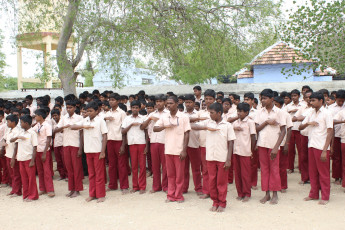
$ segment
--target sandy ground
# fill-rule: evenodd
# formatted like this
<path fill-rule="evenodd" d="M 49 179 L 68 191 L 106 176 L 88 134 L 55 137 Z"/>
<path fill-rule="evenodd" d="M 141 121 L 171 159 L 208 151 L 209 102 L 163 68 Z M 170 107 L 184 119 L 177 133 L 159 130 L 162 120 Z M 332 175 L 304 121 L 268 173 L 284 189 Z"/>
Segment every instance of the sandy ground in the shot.
<path fill-rule="evenodd" d="M 93 201 L 87 204 L 84 199 L 88 196 L 88 179 L 84 180 L 84 190 L 80 197 L 72 199 L 64 196 L 67 192 L 67 182 L 54 180 L 55 190 L 57 195 L 54 199 L 42 195 L 39 200 L 31 203 L 24 203 L 21 197 L 10 198 L 5 195 L 11 190 L 7 188 L 0 188 L 0 230 L 13 229 L 50 229 L 166 229 L 265 229 L 302 229 L 306 230 L 323 229 L 345 229 L 345 194 L 340 186 L 332 183 L 330 203 L 325 206 L 318 205 L 316 201 L 304 202 L 303 198 L 308 195 L 309 185 L 302 186 L 298 184 L 300 174 L 295 172 L 289 176 L 289 188 L 286 194 L 279 194 L 279 205 L 260 204 L 259 199 L 264 195 L 261 190 L 253 191 L 251 200 L 246 204 L 236 200 L 236 190 L 235 185 L 228 185 L 228 207 L 224 213 L 215 213 L 208 211 L 212 203 L 210 199 L 200 200 L 193 190 L 192 179 L 189 193 L 185 195 L 185 203 L 165 203 L 166 194 L 162 192 L 151 194 L 147 193 L 143 195 L 136 194 L 121 195 L 120 191 L 109 192 L 105 203 L 97 203 Z M 148 190 L 152 187 L 152 178 L 147 178 Z M 58 177 L 56 171 L 54 179 Z"/>

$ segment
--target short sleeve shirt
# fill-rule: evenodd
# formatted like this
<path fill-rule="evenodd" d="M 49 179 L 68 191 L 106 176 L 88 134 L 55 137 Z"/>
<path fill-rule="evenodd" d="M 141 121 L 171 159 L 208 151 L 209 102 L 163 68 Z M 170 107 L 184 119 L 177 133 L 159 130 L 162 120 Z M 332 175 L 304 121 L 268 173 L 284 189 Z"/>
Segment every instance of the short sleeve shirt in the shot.
<path fill-rule="evenodd" d="M 65 147 L 69 146 L 76 147 L 80 147 L 80 134 L 79 130 L 73 130 L 70 128 L 65 128 L 63 131 L 63 146 Z M 73 114 L 70 118 L 69 114 L 65 114 L 67 115 L 62 116 L 57 126 L 58 127 L 60 128 L 67 125 L 75 125 L 83 120 L 83 117 L 79 115 L 75 114 Z"/>
<path fill-rule="evenodd" d="M 254 121 L 247 116 L 246 118 L 242 120 L 238 119 L 232 123 L 234 129 L 238 127 L 242 128 L 242 131 L 234 131 L 236 136 L 236 140 L 234 142 L 234 154 L 236 154 L 242 156 L 250 156 L 252 155 L 251 148 L 251 135 L 256 134 L 256 129 Z"/>
<path fill-rule="evenodd" d="M 152 130 L 150 138 L 150 143 L 157 143 L 164 144 L 165 142 L 165 130 L 164 130 L 160 132 L 153 132 L 153 128 L 155 125 L 158 120 L 157 121 L 153 121 L 153 119 L 150 123 L 149 128 L 150 130 L 152 127 Z M 160 112 L 157 110 L 152 113 L 147 117 L 155 117 L 159 119 L 160 119 L 162 115 L 170 113 L 169 112 L 169 111 L 165 109 L 161 112 Z"/>
<path fill-rule="evenodd" d="M 197 130 L 191 130 L 189 134 L 189 138 L 188 147 L 193 148 L 199 148 L 200 144 L 199 143 L 199 131 Z M 198 118 L 198 112 L 195 110 L 194 109 L 191 113 L 187 112 L 184 113 L 190 118 Z"/>
<path fill-rule="evenodd" d="M 291 118 L 293 118 L 297 112 L 289 112 L 297 109 L 297 111 L 303 107 L 305 107 L 305 105 L 300 102 L 297 105 L 293 103 L 291 103 L 286 106 L 286 110 L 290 115 Z M 297 121 L 292 123 L 294 124 L 293 125 L 292 130 L 299 130 L 299 125 L 300 127 L 301 122 Z"/>
<path fill-rule="evenodd" d="M 132 115 L 130 115 L 125 118 L 122 124 L 122 128 L 126 128 L 133 123 L 139 123 L 139 125 L 135 126 L 133 126 L 129 129 L 127 133 L 127 137 L 128 145 L 141 144 L 146 144 L 145 133 L 145 131 L 140 129 L 140 123 L 141 125 L 144 121 L 145 117 L 139 115 L 135 117 Z"/>
<path fill-rule="evenodd" d="M 81 123 L 84 125 L 92 126 L 93 128 L 89 129 L 85 129 L 83 130 L 84 142 L 84 152 L 87 153 L 100 153 L 102 149 L 102 146 L 103 134 L 107 134 L 108 130 L 105 121 L 101 118 L 97 116 L 92 120 L 88 117 L 84 119 Z"/>
<path fill-rule="evenodd" d="M 340 111 L 344 109 L 344 106 L 339 106 L 335 103 L 331 105 L 328 108 L 328 109 L 331 113 L 333 117 L 334 118 Z M 341 124 L 336 124 L 338 125 L 334 125 L 335 138 L 336 137 L 341 137 Z"/>
<path fill-rule="evenodd" d="M 4 136 L 4 140 L 5 140 L 7 145 L 5 149 L 6 149 L 6 154 L 4 155 L 8 158 L 12 158 L 14 153 L 15 144 L 14 142 L 12 143 L 9 141 L 13 138 L 18 137 L 21 131 L 21 130 L 17 125 L 16 127 L 12 129 L 8 128 Z"/>
<path fill-rule="evenodd" d="M 206 147 L 206 131 L 204 130 L 200 130 L 199 133 L 199 141 L 200 147 Z M 210 115 L 209 111 L 205 110 L 200 110 L 198 113 L 198 117 L 201 118 L 207 118 L 208 121 L 210 119 Z"/>
<path fill-rule="evenodd" d="M 37 134 L 38 145 L 37 148 L 37 152 L 43 152 L 45 148 L 47 141 L 47 137 L 52 137 L 52 126 L 46 121 L 45 120 L 42 124 L 38 123 L 32 128 Z M 49 143 L 49 147 L 48 147 L 47 151 L 51 149 L 50 148 L 51 143 Z"/>
<path fill-rule="evenodd" d="M 112 109 L 105 114 L 104 118 L 111 117 L 115 119 L 113 120 L 107 120 L 106 122 L 108 130 L 108 135 L 107 133 L 108 140 L 110 140 L 121 141 L 122 139 L 121 126 L 126 116 L 126 114 L 123 110 L 118 107 L 116 110 L 112 110 Z"/>
<path fill-rule="evenodd" d="M 56 132 L 54 136 L 54 147 L 59 147 L 63 146 L 63 132 Z M 57 128 L 57 124 L 54 119 L 53 121 L 52 119 L 52 125 L 53 131 Z"/>
<path fill-rule="evenodd" d="M 27 161 L 32 159 L 33 151 L 34 147 L 36 147 L 38 146 L 37 135 L 35 131 L 32 128 L 26 131 L 22 129 L 19 135 L 25 138 L 25 140 L 18 139 L 16 142 L 18 142 L 17 161 Z"/>

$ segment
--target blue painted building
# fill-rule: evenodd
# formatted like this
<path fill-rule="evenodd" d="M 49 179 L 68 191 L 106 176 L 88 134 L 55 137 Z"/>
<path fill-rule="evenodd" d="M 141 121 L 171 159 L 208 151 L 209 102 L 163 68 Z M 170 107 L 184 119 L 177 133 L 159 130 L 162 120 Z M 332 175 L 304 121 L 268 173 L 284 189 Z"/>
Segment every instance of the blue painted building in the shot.
<path fill-rule="evenodd" d="M 313 71 L 311 67 L 310 69 L 307 67 L 312 65 L 312 60 L 303 59 L 297 54 L 295 49 L 282 42 L 278 42 L 257 55 L 250 64 L 250 69 L 245 68 L 236 73 L 237 83 L 261 83 L 284 82 L 316 81 L 332 81 L 332 78 L 336 71 L 330 68 L 323 71 L 317 70 Z M 302 68 L 301 74 L 297 74 Z"/>

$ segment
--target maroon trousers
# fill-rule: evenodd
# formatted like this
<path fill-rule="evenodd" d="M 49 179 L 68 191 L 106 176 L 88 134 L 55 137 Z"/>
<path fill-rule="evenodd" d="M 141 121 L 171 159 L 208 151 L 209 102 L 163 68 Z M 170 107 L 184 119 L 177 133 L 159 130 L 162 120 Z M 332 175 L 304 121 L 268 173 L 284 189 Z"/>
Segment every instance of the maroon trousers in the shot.
<path fill-rule="evenodd" d="M 39 181 L 39 190 L 43 192 L 54 192 L 54 188 L 53 181 L 52 177 L 53 177 L 51 170 L 51 162 L 50 164 L 51 158 L 51 153 L 52 152 L 48 151 L 46 153 L 46 159 L 43 163 L 42 158 L 43 153 L 41 152 L 37 152 L 36 157 L 36 164 L 38 173 Z"/>
<path fill-rule="evenodd" d="M 166 164 L 165 155 L 164 151 L 165 145 L 160 143 L 151 143 L 151 153 L 152 167 L 153 179 L 153 183 L 152 187 L 153 191 L 162 191 L 160 190 L 167 191 L 168 189 L 168 182 Z"/>
<path fill-rule="evenodd" d="M 39 198 L 38 193 L 36 179 L 36 168 L 35 166 L 29 167 L 31 160 L 27 160 L 29 161 L 20 161 L 19 164 L 21 179 L 23 187 L 23 199 L 37 200 Z"/>
<path fill-rule="evenodd" d="M 201 156 L 201 160 L 202 176 L 202 181 L 203 179 L 202 186 L 202 192 L 207 195 L 209 195 L 209 178 L 207 165 L 206 156 L 206 148 L 204 147 L 200 147 Z"/>
<path fill-rule="evenodd" d="M 9 172 L 7 166 L 6 157 L 4 156 L 0 158 L 0 164 L 2 173 L 0 173 L 0 180 L 1 184 L 9 184 L 10 180 L 9 176 Z"/>
<path fill-rule="evenodd" d="M 252 153 L 251 164 L 251 186 L 255 187 L 257 186 L 258 176 L 258 166 L 259 162 L 258 151 L 256 150 Z"/>
<path fill-rule="evenodd" d="M 68 187 L 69 191 L 82 191 L 83 189 L 83 181 L 82 183 L 83 177 L 83 173 L 82 158 L 77 156 L 79 155 L 78 154 L 79 148 L 77 147 L 68 146 L 63 148 L 64 157 L 67 170 L 68 174 Z"/>
<path fill-rule="evenodd" d="M 229 172 L 224 169 L 225 162 L 211 161 L 207 161 L 207 164 L 209 176 L 209 186 L 210 196 L 213 202 L 213 206 L 216 207 L 220 207 L 218 206 L 225 208 L 227 203 L 226 198 L 227 195 L 228 173 Z"/>
<path fill-rule="evenodd" d="M 128 189 L 129 187 L 128 174 L 127 168 L 128 164 L 128 160 L 127 153 L 125 153 L 121 155 L 119 154 L 122 143 L 122 141 L 108 140 L 107 145 L 108 156 L 109 164 L 108 171 L 109 177 L 109 181 L 108 188 L 110 189 L 114 189 L 114 190 L 118 189 L 118 185 L 117 181 L 119 178 L 120 185 L 120 189 Z"/>
<path fill-rule="evenodd" d="M 279 151 L 275 159 L 271 161 L 271 156 L 270 154 L 272 150 L 272 149 L 262 147 L 258 147 L 259 158 L 260 162 L 261 172 L 261 183 L 262 191 L 280 191 L 281 189 L 281 181 L 279 171 L 279 160 L 280 156 Z"/>
<path fill-rule="evenodd" d="M 284 154 L 284 146 L 281 146 L 280 149 L 279 156 L 279 169 L 281 181 L 281 189 L 287 189 L 288 187 L 287 171 L 288 165 L 288 153 L 286 154 Z"/>
<path fill-rule="evenodd" d="M 327 151 L 327 158 L 326 162 L 322 162 L 320 158 L 322 153 L 322 150 L 317 149 L 313 148 L 309 148 L 309 172 L 311 188 L 310 190 L 309 197 L 313 199 L 319 199 L 319 192 L 321 188 L 321 199 L 327 201 L 329 200 L 330 192 L 330 166 L 329 151 Z"/>
<path fill-rule="evenodd" d="M 10 182 L 11 182 L 10 184 L 12 187 L 10 194 L 13 194 L 22 195 L 22 184 L 20 171 L 19 162 L 16 160 L 13 168 L 11 168 L 11 158 L 8 158 L 6 157 L 8 171 L 9 171 Z"/>
<path fill-rule="evenodd" d="M 184 176 L 185 160 L 181 161 L 180 156 L 178 155 L 171 155 L 167 154 L 165 155 L 167 171 L 168 183 L 168 188 L 167 199 L 171 200 L 172 201 L 184 201 L 183 192 Z"/>
<path fill-rule="evenodd" d="M 100 153 L 86 153 L 86 158 L 88 166 L 89 180 L 89 197 L 91 197 L 100 198 L 105 197 L 106 193 L 105 188 L 105 172 L 104 174 L 105 166 L 105 158 L 99 159 Z"/>
<path fill-rule="evenodd" d="M 228 171 L 228 183 L 231 184 L 233 183 L 234 175 L 234 155 L 232 155 L 231 160 L 231 165 Z"/>
<path fill-rule="evenodd" d="M 342 177 L 342 162 L 341 145 L 340 138 L 338 137 L 334 137 L 333 153 L 332 158 L 332 178 L 337 179 L 341 179 Z"/>
<path fill-rule="evenodd" d="M 55 158 L 57 165 L 57 170 L 59 173 L 61 179 L 63 179 L 67 178 L 67 170 L 65 164 L 64 156 L 63 151 L 63 147 L 61 146 L 57 147 L 54 147 L 54 152 Z"/>
<path fill-rule="evenodd" d="M 341 143 L 342 160 L 342 187 L 345 187 L 345 143 Z"/>
<path fill-rule="evenodd" d="M 193 148 L 187 147 L 187 156 L 185 159 L 184 180 L 183 192 L 187 194 L 189 186 L 190 172 L 189 167 L 191 164 L 193 178 L 194 186 L 194 190 L 201 193 L 202 191 L 201 178 L 201 157 L 200 148 Z"/>
<path fill-rule="evenodd" d="M 291 130 L 291 135 L 289 143 L 289 149 L 288 156 L 289 160 L 288 165 L 288 169 L 293 170 L 294 170 L 294 166 L 296 151 L 296 147 L 297 145 L 298 157 L 299 155 L 298 162 L 300 162 L 301 145 L 300 138 L 301 140 L 301 135 L 299 131 L 295 130 Z M 300 168 L 300 164 L 298 164 L 299 170 Z"/>
<path fill-rule="evenodd" d="M 234 155 L 234 162 L 235 178 L 235 182 L 238 195 L 238 197 L 251 197 L 251 184 L 252 186 L 251 179 L 251 157 L 249 156 L 242 156 L 235 154 Z"/>
<path fill-rule="evenodd" d="M 133 190 L 137 191 L 142 190 L 146 190 L 146 157 L 144 153 L 144 152 L 146 145 L 144 144 L 136 144 L 132 145 L 129 145 L 131 159 L 132 171 L 132 178 Z M 140 166 L 140 171 L 139 169 Z"/>
<path fill-rule="evenodd" d="M 305 136 L 301 135 L 301 155 L 300 153 L 301 158 L 300 162 L 301 176 L 301 181 L 305 182 L 309 181 L 309 177 L 308 154 L 308 136 Z"/>

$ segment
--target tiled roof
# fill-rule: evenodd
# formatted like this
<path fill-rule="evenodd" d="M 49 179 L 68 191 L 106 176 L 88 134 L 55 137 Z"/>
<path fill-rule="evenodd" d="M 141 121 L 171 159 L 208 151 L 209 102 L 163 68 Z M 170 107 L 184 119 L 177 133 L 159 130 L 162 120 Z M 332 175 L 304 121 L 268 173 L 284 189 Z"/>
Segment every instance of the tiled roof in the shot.
<path fill-rule="evenodd" d="M 333 69 L 329 67 L 329 68 L 324 69 L 323 71 L 320 69 L 319 69 L 314 72 L 314 76 L 332 76 L 336 75 L 336 70 Z"/>
<path fill-rule="evenodd" d="M 250 64 L 251 65 L 275 64 L 284 64 L 296 62 L 297 63 L 309 63 L 313 61 L 311 60 L 304 59 L 299 55 L 299 51 L 282 42 L 279 42 L 272 46 L 267 49 L 257 56 Z"/>
<path fill-rule="evenodd" d="M 253 78 L 253 71 L 251 70 L 249 70 L 245 68 L 246 69 L 243 69 L 233 75 L 237 77 L 237 79 L 248 78 Z"/>

